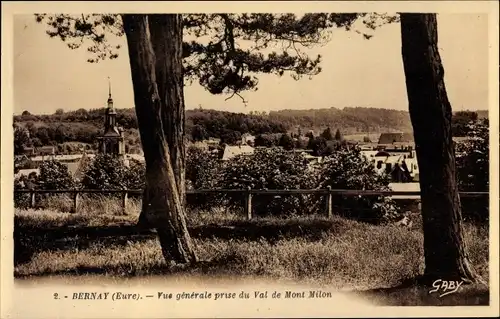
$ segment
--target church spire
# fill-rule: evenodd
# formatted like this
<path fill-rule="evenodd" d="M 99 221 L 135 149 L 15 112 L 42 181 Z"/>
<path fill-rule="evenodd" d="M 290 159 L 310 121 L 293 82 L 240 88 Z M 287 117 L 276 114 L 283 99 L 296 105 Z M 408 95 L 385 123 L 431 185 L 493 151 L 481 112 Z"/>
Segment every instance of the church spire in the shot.
<path fill-rule="evenodd" d="M 108 108 L 114 109 L 113 105 L 113 101 L 111 91 L 111 84 L 110 77 L 108 77 L 108 89 L 109 95 L 107 103 L 108 104 Z"/>

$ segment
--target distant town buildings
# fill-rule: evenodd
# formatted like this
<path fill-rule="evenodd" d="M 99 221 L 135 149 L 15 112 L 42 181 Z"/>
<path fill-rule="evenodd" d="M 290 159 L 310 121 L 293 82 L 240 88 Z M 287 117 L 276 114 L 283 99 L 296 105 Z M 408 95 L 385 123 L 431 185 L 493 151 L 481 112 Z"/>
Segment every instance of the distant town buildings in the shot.
<path fill-rule="evenodd" d="M 415 182 L 419 180 L 419 172 L 416 154 L 412 146 L 410 146 L 403 148 L 385 148 L 382 150 L 361 150 L 361 154 L 374 165 L 376 171 L 380 173 L 385 173 L 390 175 L 393 182 L 405 183 L 408 182 Z"/>

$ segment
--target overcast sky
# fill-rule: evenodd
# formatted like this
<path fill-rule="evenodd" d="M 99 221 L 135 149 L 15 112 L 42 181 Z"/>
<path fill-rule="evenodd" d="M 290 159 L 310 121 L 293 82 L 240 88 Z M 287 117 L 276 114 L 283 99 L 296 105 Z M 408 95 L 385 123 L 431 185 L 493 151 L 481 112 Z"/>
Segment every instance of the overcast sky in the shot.
<path fill-rule="evenodd" d="M 259 91 L 243 93 L 248 102 L 247 107 L 236 97 L 227 101 L 225 95 L 213 96 L 195 83 L 184 90 L 187 108 L 203 107 L 245 113 L 252 110 L 265 111 L 284 109 L 300 109 L 354 106 L 377 107 L 407 110 L 407 101 L 401 55 L 400 25 L 396 23 L 377 30 L 374 37 L 368 40 L 353 32 L 336 30 L 329 44 L 308 52 L 323 55 L 322 72 L 311 80 L 304 78 L 296 82 L 288 74 L 280 78 L 276 76 L 260 76 Z M 119 59 L 92 64 L 86 62 L 88 56 L 84 47 L 78 50 L 71 50 L 57 38 L 51 39 L 45 33 L 45 25 L 36 24 L 32 15 L 20 15 L 15 17 L 14 34 L 14 111 L 17 115 L 25 110 L 34 113 L 52 113 L 59 108 L 66 110 L 85 109 L 104 107 L 107 99 L 107 76 L 111 78 L 115 103 L 118 108 L 133 108 L 133 95 L 129 62 L 126 56 L 126 38 L 119 39 L 123 45 Z M 452 108 L 456 110 L 488 109 L 488 24 L 487 15 L 467 14 L 439 14 L 438 18 L 439 44 L 445 71 L 445 79 Z"/>

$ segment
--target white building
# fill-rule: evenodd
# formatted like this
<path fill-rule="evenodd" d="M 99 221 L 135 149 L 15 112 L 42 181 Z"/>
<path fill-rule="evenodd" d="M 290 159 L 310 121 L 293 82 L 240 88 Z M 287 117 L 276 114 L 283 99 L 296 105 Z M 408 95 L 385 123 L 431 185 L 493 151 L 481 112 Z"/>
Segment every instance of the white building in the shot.
<path fill-rule="evenodd" d="M 226 146 L 223 153 L 222 160 L 228 160 L 236 156 L 241 155 L 251 155 L 255 152 L 254 148 L 248 145 L 244 145 L 234 146 L 226 145 Z"/>

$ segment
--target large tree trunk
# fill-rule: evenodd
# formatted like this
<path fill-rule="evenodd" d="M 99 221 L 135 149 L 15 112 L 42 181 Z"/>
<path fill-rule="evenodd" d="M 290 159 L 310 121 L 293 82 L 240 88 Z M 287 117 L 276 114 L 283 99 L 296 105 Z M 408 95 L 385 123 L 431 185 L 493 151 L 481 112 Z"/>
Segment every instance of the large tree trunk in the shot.
<path fill-rule="evenodd" d="M 460 201 L 455 173 L 455 159 L 451 131 L 452 110 L 448 99 L 444 81 L 444 72 L 437 44 L 438 39 L 436 14 L 401 14 L 402 52 L 411 121 L 413 126 L 417 157 L 420 168 L 420 179 L 424 240 L 425 269 L 424 278 L 431 281 L 436 279 L 451 280 L 477 281 L 479 277 L 471 264 L 463 237 L 463 230 Z"/>
<path fill-rule="evenodd" d="M 122 18 L 127 39 L 134 91 L 135 106 L 146 164 L 146 187 L 143 199 L 143 213 L 148 223 L 157 229 L 164 257 L 168 261 L 172 259 L 180 263 L 187 263 L 196 261 L 193 245 L 187 229 L 184 205 L 184 190 L 183 179 L 177 179 L 176 175 L 184 175 L 184 158 L 182 141 L 184 121 L 179 119 L 178 114 L 184 113 L 183 85 L 181 60 L 182 40 L 181 16 L 169 14 L 161 17 L 163 24 L 154 26 L 154 33 L 160 32 L 164 33 L 161 46 L 153 45 L 157 37 L 152 37 L 147 15 L 126 15 Z M 159 59 L 155 58 L 158 53 Z"/>
<path fill-rule="evenodd" d="M 185 111 L 183 93 L 182 54 L 182 46 L 178 48 L 167 44 L 171 41 L 182 43 L 182 19 L 179 14 L 175 20 L 168 18 L 163 14 L 153 14 L 148 16 L 151 39 L 156 59 L 156 77 L 158 84 L 158 90 L 163 104 L 162 113 L 163 127 L 169 147 L 170 155 L 177 184 L 180 197 L 184 208 L 186 199 L 185 190 L 185 146 L 184 142 L 185 122 Z M 153 227 L 155 226 L 148 222 L 145 203 L 147 203 L 147 190 L 145 190 L 143 198 L 143 207 L 139 217 L 138 226 L 143 227 Z"/>

